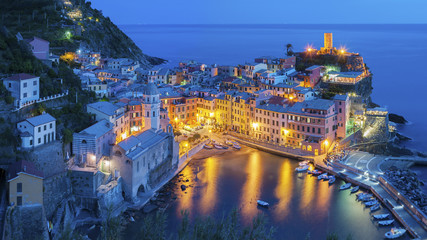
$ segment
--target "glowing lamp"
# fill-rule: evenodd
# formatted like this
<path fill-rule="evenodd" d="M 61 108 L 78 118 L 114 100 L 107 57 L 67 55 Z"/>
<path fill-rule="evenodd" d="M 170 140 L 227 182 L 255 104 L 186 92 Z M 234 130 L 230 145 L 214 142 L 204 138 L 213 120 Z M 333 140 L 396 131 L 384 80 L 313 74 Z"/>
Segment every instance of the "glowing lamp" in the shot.
<path fill-rule="evenodd" d="M 325 146 L 328 146 L 329 144 L 328 140 L 325 140 L 324 143 Z"/>

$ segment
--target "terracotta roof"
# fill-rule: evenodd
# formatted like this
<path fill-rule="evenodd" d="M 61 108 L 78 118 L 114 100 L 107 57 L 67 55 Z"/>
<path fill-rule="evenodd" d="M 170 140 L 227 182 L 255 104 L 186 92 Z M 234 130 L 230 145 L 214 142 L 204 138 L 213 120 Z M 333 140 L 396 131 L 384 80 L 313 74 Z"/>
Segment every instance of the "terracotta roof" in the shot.
<path fill-rule="evenodd" d="M 9 168 L 9 174 L 8 181 L 10 181 L 15 178 L 20 174 L 18 173 L 26 173 L 26 174 L 41 178 L 43 178 L 44 177 L 43 172 L 40 171 L 36 169 L 36 167 L 34 163 L 23 160 L 16 162 L 15 163 L 10 165 Z"/>
<path fill-rule="evenodd" d="M 16 74 L 6 79 L 11 80 L 13 80 L 18 81 L 30 79 L 35 78 L 37 77 L 29 74 L 23 73 L 19 73 L 21 74 Z"/>

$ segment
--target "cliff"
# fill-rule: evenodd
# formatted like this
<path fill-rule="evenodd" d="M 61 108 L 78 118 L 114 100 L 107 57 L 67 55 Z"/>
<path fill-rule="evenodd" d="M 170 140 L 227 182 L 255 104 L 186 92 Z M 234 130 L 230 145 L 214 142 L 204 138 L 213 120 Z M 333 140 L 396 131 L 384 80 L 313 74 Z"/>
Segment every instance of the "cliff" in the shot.
<path fill-rule="evenodd" d="M 140 48 L 115 25 L 108 17 L 104 17 L 101 11 L 92 8 L 90 3 L 83 0 L 22 0 L 18 1 L 12 0 L 2 0 L 0 3 L 0 26 L 5 26 L 11 35 L 16 35 L 19 31 L 24 38 L 29 38 L 33 36 L 37 36 L 50 42 L 51 51 L 58 55 L 62 54 L 69 51 L 75 51 L 82 46 L 87 47 L 91 50 L 100 51 L 104 56 L 116 58 L 123 57 L 128 57 L 141 62 L 142 66 L 149 68 L 154 65 L 164 62 L 164 60 L 146 55 L 142 52 Z"/>

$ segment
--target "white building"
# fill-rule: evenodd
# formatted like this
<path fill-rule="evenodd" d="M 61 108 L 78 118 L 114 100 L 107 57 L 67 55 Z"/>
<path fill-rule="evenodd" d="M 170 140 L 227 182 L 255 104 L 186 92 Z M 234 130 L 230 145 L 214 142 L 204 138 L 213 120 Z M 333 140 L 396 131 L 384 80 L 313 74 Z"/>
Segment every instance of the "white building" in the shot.
<path fill-rule="evenodd" d="M 21 74 L 16 74 L 4 80 L 3 83 L 7 90 L 11 92 L 11 95 L 14 99 L 14 104 L 16 107 L 20 107 L 24 104 L 28 102 L 34 101 L 39 99 L 39 77 L 38 77 L 23 73 L 19 73 Z"/>
<path fill-rule="evenodd" d="M 20 136 L 22 140 L 22 148 L 30 148 L 39 146 L 50 142 L 55 141 L 56 131 L 56 119 L 49 114 L 45 113 L 35 117 L 29 118 L 25 120 L 18 123 L 17 128 L 20 133 Z"/>

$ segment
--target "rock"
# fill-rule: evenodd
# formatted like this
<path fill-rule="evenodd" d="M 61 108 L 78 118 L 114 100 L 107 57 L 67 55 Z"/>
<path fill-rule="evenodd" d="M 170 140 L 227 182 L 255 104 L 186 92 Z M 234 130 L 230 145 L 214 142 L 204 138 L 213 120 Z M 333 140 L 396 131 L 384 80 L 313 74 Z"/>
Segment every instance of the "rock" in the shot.
<path fill-rule="evenodd" d="M 181 190 L 184 191 L 186 190 L 187 186 L 185 185 L 181 185 Z"/>
<path fill-rule="evenodd" d="M 158 207 L 159 206 L 150 203 L 146 205 L 145 205 L 143 209 L 144 214 L 145 213 L 149 213 L 157 209 Z"/>
<path fill-rule="evenodd" d="M 396 133 L 396 137 L 400 140 L 398 141 L 405 141 L 412 140 L 412 139 L 399 133 Z"/>
<path fill-rule="evenodd" d="M 389 121 L 399 124 L 403 124 L 407 123 L 407 120 L 402 116 L 392 113 L 390 113 L 389 116 Z"/>

